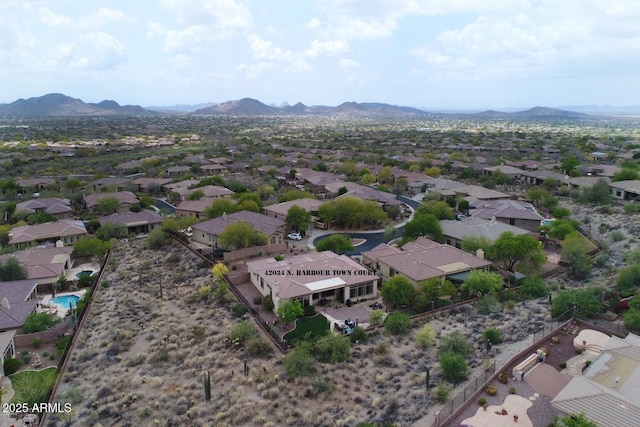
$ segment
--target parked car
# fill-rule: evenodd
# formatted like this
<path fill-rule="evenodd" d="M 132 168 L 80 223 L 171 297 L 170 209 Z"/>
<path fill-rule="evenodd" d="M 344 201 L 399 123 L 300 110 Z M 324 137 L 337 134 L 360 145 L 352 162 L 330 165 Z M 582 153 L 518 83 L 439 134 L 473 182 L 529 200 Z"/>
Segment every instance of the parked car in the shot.
<path fill-rule="evenodd" d="M 384 309 L 385 307 L 381 302 L 377 301 L 369 305 L 370 308 L 375 309 Z"/>
<path fill-rule="evenodd" d="M 334 323 L 334 329 L 339 333 L 345 335 L 349 335 L 353 333 L 353 332 L 352 328 L 351 328 L 345 324 L 342 324 Z"/>
<path fill-rule="evenodd" d="M 287 235 L 287 238 L 291 240 L 302 240 L 302 236 L 301 235 L 299 232 L 292 232 Z"/>
<path fill-rule="evenodd" d="M 344 320 L 344 322 L 346 326 L 353 329 L 354 327 L 355 329 L 356 324 L 352 319 L 348 318 Z"/>

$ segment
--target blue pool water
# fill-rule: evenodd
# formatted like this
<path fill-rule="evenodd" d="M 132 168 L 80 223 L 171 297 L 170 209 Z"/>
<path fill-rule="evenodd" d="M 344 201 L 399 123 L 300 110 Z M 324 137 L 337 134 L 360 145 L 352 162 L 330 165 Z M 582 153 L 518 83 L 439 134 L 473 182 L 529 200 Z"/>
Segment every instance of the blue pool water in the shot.
<path fill-rule="evenodd" d="M 66 295 L 64 296 L 59 296 L 54 298 L 50 300 L 50 303 L 57 304 L 67 309 L 70 307 L 68 306 L 75 307 L 76 303 L 81 299 L 78 296 L 74 295 Z"/>

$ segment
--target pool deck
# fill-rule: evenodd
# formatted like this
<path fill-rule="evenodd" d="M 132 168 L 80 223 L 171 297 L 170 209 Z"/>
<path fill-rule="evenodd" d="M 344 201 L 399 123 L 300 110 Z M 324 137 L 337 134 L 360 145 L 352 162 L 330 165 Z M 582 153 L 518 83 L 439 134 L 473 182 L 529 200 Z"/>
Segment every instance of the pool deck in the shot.
<path fill-rule="evenodd" d="M 92 276 L 97 275 L 100 271 L 100 266 L 96 263 L 87 263 L 71 268 L 65 275 L 65 279 L 70 282 L 77 281 L 78 279 L 77 275 L 83 271 L 92 271 Z"/>
<path fill-rule="evenodd" d="M 39 303 L 39 307 L 38 311 L 47 313 L 55 314 L 60 317 L 64 318 L 67 314 L 69 307 L 63 307 L 61 304 L 51 303 L 51 300 L 56 297 L 73 295 L 79 297 L 77 298 L 82 298 L 87 289 L 81 289 L 77 291 L 58 293 L 55 296 L 51 295 L 44 295 L 42 299 Z"/>

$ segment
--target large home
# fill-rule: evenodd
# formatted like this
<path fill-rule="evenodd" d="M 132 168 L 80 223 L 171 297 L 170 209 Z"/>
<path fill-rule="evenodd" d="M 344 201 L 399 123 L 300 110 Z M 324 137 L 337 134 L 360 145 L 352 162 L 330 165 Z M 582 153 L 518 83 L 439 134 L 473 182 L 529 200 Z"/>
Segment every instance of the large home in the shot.
<path fill-rule="evenodd" d="M 97 179 L 89 183 L 88 186 L 93 192 L 103 191 L 103 189 L 108 189 L 112 191 L 122 191 L 126 185 L 130 184 L 131 180 L 126 178 L 116 177 L 106 177 Z"/>
<path fill-rule="evenodd" d="M 461 197 L 469 201 L 482 200 L 491 200 L 508 199 L 512 196 L 508 194 L 475 185 L 469 185 L 456 181 L 444 178 L 428 179 L 425 183 L 424 190 L 426 195 L 436 194 L 445 199 L 456 198 Z"/>
<path fill-rule="evenodd" d="M 402 249 L 382 243 L 371 250 L 362 252 L 363 264 L 371 268 L 385 278 L 391 277 L 399 274 L 405 276 L 416 286 L 421 282 L 428 279 L 439 278 L 460 282 L 464 281 L 470 271 L 478 269 L 489 269 L 492 263 L 489 261 L 446 244 L 441 244 L 420 236 L 416 241 L 405 244 Z"/>
<path fill-rule="evenodd" d="M 235 194 L 233 191 L 221 186 L 211 185 L 208 185 L 200 187 L 187 189 L 179 193 L 183 200 L 187 200 L 193 193 L 197 192 L 202 193 L 203 197 L 206 197 L 210 199 L 214 199 L 224 197 L 230 197 Z"/>
<path fill-rule="evenodd" d="M 513 166 L 505 165 L 500 165 L 496 166 L 485 167 L 482 174 L 489 175 L 493 175 L 499 172 L 513 180 L 516 179 L 520 179 L 525 172 L 525 171 L 519 168 Z"/>
<path fill-rule="evenodd" d="M 640 197 L 640 180 L 622 180 L 624 181 L 610 182 L 609 186 L 611 190 L 611 196 L 616 199 L 621 200 L 630 200 L 637 201 Z"/>
<path fill-rule="evenodd" d="M 57 281 L 60 276 L 66 276 L 67 272 L 73 267 L 74 261 L 72 257 L 73 251 L 73 246 L 66 246 L 64 247 L 40 248 L 31 248 L 0 256 L 0 261 L 4 261 L 8 258 L 14 258 L 26 269 L 28 279 L 37 281 L 41 292 L 48 291 L 49 286 Z"/>
<path fill-rule="evenodd" d="M 358 263 L 345 255 L 339 255 L 329 251 L 320 252 L 294 256 L 281 261 L 270 258 L 247 262 L 248 272 L 252 283 L 263 296 L 270 295 L 274 303 L 276 311 L 282 301 L 289 300 L 298 300 L 305 306 L 318 304 L 323 300 L 336 300 L 344 304 L 350 299 L 369 298 L 377 296 L 379 277 L 370 269 Z"/>
<path fill-rule="evenodd" d="M 274 204 L 262 208 L 262 213 L 270 217 L 277 218 L 283 220 L 285 220 L 290 208 L 294 206 L 299 207 L 312 214 L 312 224 L 315 220 L 314 215 L 317 213 L 320 206 L 326 202 L 321 201 L 321 200 L 309 198 L 305 198 L 301 199 L 298 199 L 291 201 Z M 306 230 L 296 230 L 304 234 Z"/>
<path fill-rule="evenodd" d="M 137 190 L 149 194 L 153 194 L 164 193 L 166 189 L 166 185 L 173 181 L 169 178 L 142 177 L 132 180 L 132 183 L 137 186 Z"/>
<path fill-rule="evenodd" d="M 566 179 L 568 181 L 568 176 L 560 173 L 548 170 L 534 170 L 530 171 L 525 171 L 522 176 L 522 179 L 525 183 L 533 185 L 538 186 L 543 184 L 545 180 L 550 179 L 556 180 L 560 185 L 564 185 Z"/>
<path fill-rule="evenodd" d="M 251 225 L 254 229 L 263 233 L 268 236 L 268 244 L 283 243 L 287 230 L 287 224 L 284 220 L 273 218 L 254 212 L 244 210 L 205 221 L 192 226 L 193 233 L 192 240 L 207 246 L 214 248 L 218 248 L 218 235 L 228 226 L 239 221 L 245 222 Z"/>
<path fill-rule="evenodd" d="M 68 219 L 72 217 L 73 211 L 70 200 L 65 198 L 41 198 L 37 199 L 33 199 L 16 204 L 16 214 L 23 213 L 27 215 L 35 214 L 39 212 L 46 212 L 54 216 L 59 220 L 64 219 Z"/>
<path fill-rule="evenodd" d="M 15 358 L 16 354 L 15 345 L 13 340 L 16 330 L 10 330 L 0 333 L 0 377 L 5 375 L 4 368 L 4 362 L 6 359 Z"/>
<path fill-rule="evenodd" d="M 20 329 L 24 324 L 28 316 L 35 311 L 37 304 L 37 294 L 36 289 L 38 284 L 36 280 L 29 279 L 27 280 L 0 282 L 0 332 L 15 330 Z"/>
<path fill-rule="evenodd" d="M 211 205 L 215 199 L 206 197 L 204 197 L 198 200 L 188 201 L 190 200 L 183 201 L 177 205 L 175 211 L 175 215 L 177 218 L 186 217 L 194 217 L 200 219 L 206 218 L 206 209 L 211 206 Z"/>
<path fill-rule="evenodd" d="M 108 223 L 114 223 L 126 227 L 127 233 L 136 235 L 141 234 L 146 234 L 153 230 L 160 229 L 162 224 L 163 218 L 161 215 L 151 210 L 145 209 L 139 212 L 129 212 L 115 213 L 98 219 L 98 220 L 102 226 Z"/>
<path fill-rule="evenodd" d="M 120 192 L 105 193 L 101 193 L 85 195 L 83 199 L 85 206 L 89 211 L 91 213 L 97 213 L 99 209 L 99 204 L 102 199 L 116 199 L 118 202 L 118 212 L 125 212 L 130 211 L 131 208 L 140 206 L 138 198 L 135 194 L 129 191 L 118 191 Z"/>
<path fill-rule="evenodd" d="M 610 184 L 610 179 L 606 177 L 586 176 L 580 177 L 571 177 L 565 181 L 570 189 L 583 188 L 588 188 L 592 187 L 600 181 L 602 180 Z"/>
<path fill-rule="evenodd" d="M 507 224 L 532 232 L 538 231 L 543 218 L 530 203 L 521 202 L 512 200 L 493 200 L 491 201 L 477 201 L 471 203 L 469 213 L 474 218 L 479 218 L 487 220 L 495 220 Z"/>
<path fill-rule="evenodd" d="M 459 221 L 455 220 L 441 220 L 440 223 L 446 243 L 457 248 L 461 248 L 462 241 L 469 237 L 482 237 L 487 239 L 492 242 L 499 238 L 502 233 L 506 232 L 510 232 L 516 235 L 530 234 L 527 230 L 517 227 L 495 220 L 487 220 L 479 218 L 468 217 Z"/>
<path fill-rule="evenodd" d="M 30 246 L 46 244 L 55 245 L 60 245 L 60 243 L 66 246 L 74 243 L 83 237 L 89 235 L 83 222 L 78 220 L 72 220 L 68 219 L 55 222 L 50 222 L 34 225 L 15 227 L 9 231 L 9 244 L 20 248 L 24 248 Z"/>
<path fill-rule="evenodd" d="M 17 181 L 18 186 L 23 189 L 34 189 L 37 191 L 43 191 L 52 186 L 57 186 L 56 180 L 52 178 L 41 177 L 39 178 L 30 178 L 24 179 Z"/>
<path fill-rule="evenodd" d="M 336 181 L 325 185 L 325 189 L 326 193 L 325 197 L 329 199 L 350 196 L 354 196 L 363 200 L 374 201 L 380 204 L 384 208 L 390 205 L 394 205 L 399 204 L 399 202 L 394 194 L 377 190 L 373 188 L 352 182 Z"/>
<path fill-rule="evenodd" d="M 624 338 L 613 336 L 601 347 L 599 354 L 582 374 L 573 378 L 551 401 L 552 406 L 558 411 L 561 417 L 582 413 L 590 420 L 600 427 L 615 427 L 632 425 L 640 419 L 640 396 L 638 389 L 640 382 L 640 336 L 630 333 Z"/>

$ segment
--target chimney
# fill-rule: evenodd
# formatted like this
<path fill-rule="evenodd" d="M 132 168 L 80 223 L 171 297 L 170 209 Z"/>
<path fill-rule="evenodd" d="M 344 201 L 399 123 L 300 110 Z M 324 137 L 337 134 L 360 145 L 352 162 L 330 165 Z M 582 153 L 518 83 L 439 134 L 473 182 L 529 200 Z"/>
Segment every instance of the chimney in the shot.
<path fill-rule="evenodd" d="M 480 248 L 478 249 L 477 249 L 476 253 L 476 257 L 483 259 L 484 259 L 484 250 Z"/>
<path fill-rule="evenodd" d="M 10 308 L 10 305 L 8 300 L 5 296 L 2 300 L 1 304 L 3 308 L 8 309 Z"/>

